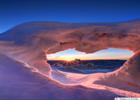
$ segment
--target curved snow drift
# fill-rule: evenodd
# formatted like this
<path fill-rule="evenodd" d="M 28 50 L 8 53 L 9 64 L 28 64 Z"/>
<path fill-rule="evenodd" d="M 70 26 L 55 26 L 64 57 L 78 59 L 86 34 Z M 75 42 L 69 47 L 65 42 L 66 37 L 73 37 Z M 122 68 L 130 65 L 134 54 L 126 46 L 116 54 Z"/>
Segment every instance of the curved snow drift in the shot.
<path fill-rule="evenodd" d="M 93 52 L 110 47 L 115 48 L 129 49 L 135 51 L 133 52 L 140 52 L 140 47 L 139 43 L 140 39 L 140 21 L 139 20 L 135 21 L 131 21 L 122 23 L 106 24 L 85 24 L 63 23 L 53 23 L 41 22 L 25 23 L 17 26 L 10 30 L 9 30 L 1 35 L 0 36 L 0 53 L 4 54 L 25 64 L 29 67 L 33 69 L 33 71 L 37 72 L 48 77 L 48 78 L 55 79 L 55 81 L 59 81 L 59 83 L 72 85 L 70 84 L 76 84 L 86 86 L 92 86 L 91 84 L 93 83 L 98 84 L 111 85 L 106 83 L 107 80 L 109 84 L 110 82 L 112 87 L 117 87 L 123 89 L 124 89 L 123 86 L 125 86 L 125 90 L 130 90 L 136 92 L 140 92 L 140 91 L 136 89 L 136 88 L 140 87 L 140 77 L 139 79 L 140 71 L 140 67 L 138 61 L 140 56 L 139 53 L 138 53 L 133 57 L 118 70 L 112 73 L 91 75 L 85 76 L 77 74 L 78 75 L 73 75 L 77 77 L 73 77 L 70 73 L 65 73 L 56 71 L 51 69 L 49 65 L 46 61 L 46 54 L 55 53 L 55 52 L 65 50 L 71 48 L 76 48 L 76 50 L 82 51 L 88 53 Z M 124 81 L 122 83 L 122 80 L 117 78 L 122 77 L 124 77 Z M 122 88 L 117 85 L 120 84 L 123 83 Z M 113 81 L 109 80 L 113 78 Z M 117 84 L 114 83 L 117 81 Z"/>

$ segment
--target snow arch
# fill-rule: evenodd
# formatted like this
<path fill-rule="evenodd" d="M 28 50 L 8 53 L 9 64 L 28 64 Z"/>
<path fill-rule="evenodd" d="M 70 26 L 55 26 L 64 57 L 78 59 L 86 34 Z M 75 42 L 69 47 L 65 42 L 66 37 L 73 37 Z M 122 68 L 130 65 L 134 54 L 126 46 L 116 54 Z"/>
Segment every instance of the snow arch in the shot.
<path fill-rule="evenodd" d="M 94 52 L 100 50 L 107 48 L 119 48 L 133 50 L 131 51 L 138 52 L 129 60 L 118 70 L 106 76 L 109 77 L 123 77 L 129 84 L 133 83 L 133 86 L 140 87 L 140 77 L 139 79 L 140 71 L 139 59 L 140 55 L 140 47 L 139 43 L 140 39 L 140 21 L 130 21 L 128 22 L 112 24 L 83 24 L 65 23 L 43 22 L 38 22 L 26 23 L 19 25 L 8 31 L 0 35 L 0 53 L 5 54 L 18 60 L 29 65 L 29 66 L 34 67 L 46 75 L 49 75 L 51 71 L 49 64 L 45 61 L 47 60 L 45 55 L 48 54 L 53 53 L 71 48 L 75 48 L 76 50 L 88 53 Z"/>

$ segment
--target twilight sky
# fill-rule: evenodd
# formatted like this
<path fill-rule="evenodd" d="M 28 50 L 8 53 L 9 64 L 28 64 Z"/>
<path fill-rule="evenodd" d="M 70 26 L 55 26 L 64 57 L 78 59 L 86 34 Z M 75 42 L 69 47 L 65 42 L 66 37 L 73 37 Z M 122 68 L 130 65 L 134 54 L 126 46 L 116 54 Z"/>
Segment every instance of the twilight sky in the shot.
<path fill-rule="evenodd" d="M 0 33 L 5 31 L 10 28 L 16 25 L 24 22 L 33 21 L 51 21 L 70 22 L 111 22 L 126 21 L 128 20 L 140 18 L 140 0 L 0 0 Z"/>
<path fill-rule="evenodd" d="M 18 24 L 25 22 L 32 21 L 50 21 L 69 22 L 115 22 L 126 21 L 136 19 L 140 19 L 140 0 L 0 0 L 0 33 L 1 33 L 13 27 Z M 108 52 L 114 51 L 112 52 L 116 53 L 118 52 L 118 50 L 112 49 L 114 50 L 105 50 Z M 74 53 L 77 51 L 71 50 L 65 53 L 66 54 L 70 53 Z M 127 55 L 130 55 L 131 52 L 128 52 Z M 121 51 L 119 50 L 121 53 L 126 51 Z"/>
<path fill-rule="evenodd" d="M 105 59 L 125 59 L 125 60 L 132 56 L 133 54 L 133 52 L 128 50 L 118 49 L 112 48 L 108 48 L 110 49 L 101 50 L 94 53 L 89 53 L 87 54 L 83 52 L 78 51 L 74 49 L 70 49 L 63 51 L 62 51 L 52 54 L 47 55 L 47 58 L 50 60 L 65 60 L 69 61 L 77 59 L 86 60 L 90 60 Z"/>

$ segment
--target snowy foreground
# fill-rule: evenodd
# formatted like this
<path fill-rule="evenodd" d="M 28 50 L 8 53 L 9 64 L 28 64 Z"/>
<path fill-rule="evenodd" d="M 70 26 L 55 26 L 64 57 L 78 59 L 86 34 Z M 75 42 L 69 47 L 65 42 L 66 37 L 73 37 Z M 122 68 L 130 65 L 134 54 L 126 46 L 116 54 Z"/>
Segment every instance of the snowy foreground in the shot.
<path fill-rule="evenodd" d="M 25 66 L 25 65 L 3 55 L 0 55 L 0 100 L 112 100 L 116 97 L 140 97 L 140 93 L 135 93 L 130 91 L 126 91 L 119 89 L 107 86 L 105 85 L 95 84 L 93 83 L 101 78 L 99 77 L 103 75 L 104 74 L 94 74 L 84 75 L 80 74 L 66 73 L 55 70 L 52 70 L 50 77 L 46 77 L 33 71 Z"/>

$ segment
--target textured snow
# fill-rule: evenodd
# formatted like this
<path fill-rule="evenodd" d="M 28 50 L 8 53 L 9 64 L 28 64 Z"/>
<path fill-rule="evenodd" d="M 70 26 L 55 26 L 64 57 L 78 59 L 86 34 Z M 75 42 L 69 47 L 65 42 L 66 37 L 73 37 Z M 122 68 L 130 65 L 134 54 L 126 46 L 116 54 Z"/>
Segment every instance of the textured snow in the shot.
<path fill-rule="evenodd" d="M 94 100 L 101 98 L 100 100 L 106 99 L 111 100 L 115 96 L 120 95 L 130 97 L 140 97 L 140 63 L 139 65 L 140 57 L 140 47 L 139 43 L 140 39 L 140 21 L 129 21 L 129 22 L 113 24 L 87 24 L 51 23 L 41 22 L 25 23 L 15 27 L 1 35 L 0 36 L 0 54 L 2 54 L 0 57 L 0 73 L 0 89 L 0 98 L 17 98 L 21 96 L 30 100 L 40 99 L 42 97 L 43 99 L 46 98 L 57 100 L 63 100 L 62 97 L 66 100 L 77 99 L 81 100 L 86 98 L 86 100 L 93 100 L 90 98 L 95 98 Z M 108 73 L 90 74 L 85 75 L 81 74 L 67 73 L 61 71 L 53 70 L 47 62 L 46 54 L 53 53 L 71 48 L 88 53 L 97 51 L 102 49 L 109 48 L 119 48 L 133 50 L 136 54 L 125 63 L 121 68 L 116 71 Z M 36 83 L 40 85 L 32 85 Z M 15 90 L 15 92 L 11 91 Z"/>

